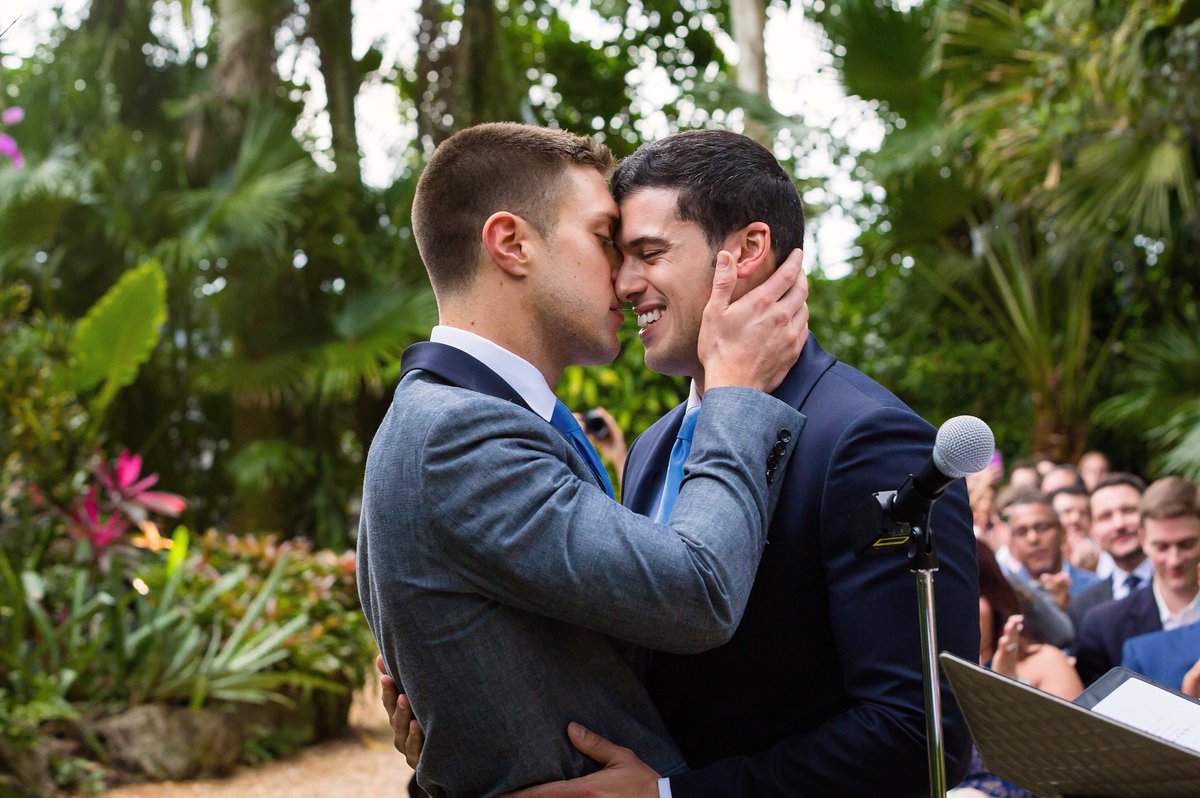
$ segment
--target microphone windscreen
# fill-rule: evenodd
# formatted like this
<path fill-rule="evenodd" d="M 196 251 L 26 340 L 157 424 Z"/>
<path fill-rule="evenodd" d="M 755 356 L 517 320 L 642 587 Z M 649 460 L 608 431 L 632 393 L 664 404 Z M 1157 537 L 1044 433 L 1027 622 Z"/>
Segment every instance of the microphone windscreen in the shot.
<path fill-rule="evenodd" d="M 934 464 L 941 472 L 950 477 L 957 478 L 978 472 L 988 466 L 992 459 L 995 448 L 994 436 L 989 426 L 979 418 L 967 414 L 949 419 L 938 429 L 933 455 Z"/>

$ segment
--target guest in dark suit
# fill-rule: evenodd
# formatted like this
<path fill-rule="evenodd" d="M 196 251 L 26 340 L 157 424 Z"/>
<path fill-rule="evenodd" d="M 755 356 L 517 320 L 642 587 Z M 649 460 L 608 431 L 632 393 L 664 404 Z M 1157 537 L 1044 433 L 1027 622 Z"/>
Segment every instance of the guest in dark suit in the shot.
<path fill-rule="evenodd" d="M 1082 628 L 1084 618 L 1090 609 L 1112 600 L 1124 598 L 1134 590 L 1149 584 L 1153 569 L 1141 546 L 1139 531 L 1141 526 L 1140 499 L 1147 486 L 1140 477 L 1127 473 L 1113 473 L 1102 479 L 1091 495 L 1092 536 L 1105 552 L 1111 556 L 1114 564 L 1113 572 L 1072 599 L 1067 609 L 1077 632 Z"/>
<path fill-rule="evenodd" d="M 692 769 L 660 786 L 660 795 L 688 796 L 908 796 L 929 794 L 916 587 L 904 556 L 856 560 L 849 539 L 848 515 L 874 492 L 896 488 L 905 475 L 917 471 L 932 449 L 936 431 L 887 390 L 825 351 L 811 336 L 799 362 L 774 394 L 807 417 L 793 459 L 781 472 L 784 487 L 745 615 L 731 641 L 698 656 L 656 652 L 651 656 L 649 686 L 657 706 Z M 613 176 L 612 189 L 621 206 L 619 293 L 637 312 L 649 368 L 694 378 L 692 396 L 636 440 L 627 459 L 624 501 L 638 512 L 655 514 L 668 479 L 670 454 L 690 410 L 706 405 L 705 371 L 696 356 L 699 319 L 708 295 L 708 274 L 693 263 L 711 260 L 718 248 L 734 253 L 741 292 L 765 279 L 788 246 L 802 239 L 803 217 L 794 185 L 769 152 L 747 137 L 719 131 L 691 131 L 646 146 L 625 161 Z M 950 489 L 932 515 L 942 565 L 936 576 L 938 647 L 966 658 L 978 657 L 977 569 L 965 488 L 961 481 Z M 971 746 L 966 727 L 943 680 L 948 783 L 955 784 L 965 771 Z M 634 794 L 609 770 L 567 786 L 602 795 Z M 591 739 L 584 750 L 633 772 L 637 764 L 603 742 Z M 529 795 L 573 794 L 554 786 Z"/>
<path fill-rule="evenodd" d="M 1162 629 L 1162 625 L 1153 591 L 1142 587 L 1120 601 L 1109 601 L 1091 609 L 1086 615 L 1078 637 L 1076 649 L 1076 667 L 1085 685 L 1090 685 L 1121 662 L 1122 647 L 1126 639 Z"/>
<path fill-rule="evenodd" d="M 550 779 L 582 775 L 597 769 L 568 743 L 564 730 L 572 718 L 624 739 L 665 774 L 684 763 L 639 678 L 637 649 L 625 642 L 695 652 L 727 641 L 745 608 L 780 483 L 774 472 L 787 460 L 802 425 L 800 413 L 757 389 L 774 389 L 800 353 L 807 319 L 797 256 L 742 301 L 729 302 L 735 274 L 727 253 L 715 272 L 712 313 L 706 313 L 708 402 L 696 422 L 692 478 L 680 488 L 668 526 L 616 505 L 601 464 L 571 415 L 550 391 L 568 365 L 609 362 L 615 355 L 622 314 L 613 290 L 615 204 L 604 182 L 608 151 L 590 139 L 528 126 L 499 124 L 467 129 L 441 144 L 419 182 L 413 210 L 414 233 L 437 297 L 440 322 L 432 342 L 415 345 L 404 356 L 404 375 L 367 456 L 358 555 L 359 597 L 390 673 L 402 683 L 427 736 L 417 779 L 434 796 L 491 795 Z"/>
<path fill-rule="evenodd" d="M 1181 477 L 1166 477 L 1155 482 L 1145 491 L 1140 502 L 1142 546 L 1154 568 L 1151 587 L 1140 589 L 1124 599 L 1094 608 L 1085 617 L 1077 652 L 1077 666 L 1085 683 L 1089 685 L 1122 660 L 1122 645 L 1127 639 L 1162 629 L 1174 629 L 1200 621 L 1200 578 L 1196 572 L 1200 562 L 1200 515 L 1196 485 Z"/>

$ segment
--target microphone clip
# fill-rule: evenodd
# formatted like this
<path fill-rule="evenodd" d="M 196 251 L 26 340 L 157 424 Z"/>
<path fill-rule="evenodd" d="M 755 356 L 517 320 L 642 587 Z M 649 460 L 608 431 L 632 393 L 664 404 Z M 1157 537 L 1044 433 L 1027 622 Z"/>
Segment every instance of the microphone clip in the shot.
<path fill-rule="evenodd" d="M 926 507 L 915 521 L 902 521 L 894 519 L 891 513 L 894 497 L 910 488 L 914 477 L 910 475 L 899 491 L 883 491 L 875 493 L 860 504 L 849 517 L 850 539 L 856 558 L 893 555 L 903 552 L 911 563 L 911 571 L 934 571 L 939 567 L 933 536 L 929 527 L 929 518 L 932 505 Z"/>

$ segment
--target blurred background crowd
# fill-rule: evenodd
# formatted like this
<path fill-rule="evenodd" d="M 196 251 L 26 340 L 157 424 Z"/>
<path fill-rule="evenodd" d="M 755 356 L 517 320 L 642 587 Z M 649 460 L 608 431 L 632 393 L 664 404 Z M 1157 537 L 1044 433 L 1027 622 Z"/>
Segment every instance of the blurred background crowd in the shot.
<path fill-rule="evenodd" d="M 989 469 L 968 478 L 980 573 L 980 664 L 1070 701 L 1112 668 L 1122 666 L 1182 693 L 1200 699 L 1200 492 L 1196 484 L 1180 476 L 1166 476 L 1149 483 L 1134 473 L 1112 471 L 1104 453 L 1090 450 L 1074 465 L 1036 456 L 1015 462 L 1007 474 L 999 456 Z M 986 773 L 978 759 L 965 785 L 993 796 L 1021 796 L 1027 793 Z"/>

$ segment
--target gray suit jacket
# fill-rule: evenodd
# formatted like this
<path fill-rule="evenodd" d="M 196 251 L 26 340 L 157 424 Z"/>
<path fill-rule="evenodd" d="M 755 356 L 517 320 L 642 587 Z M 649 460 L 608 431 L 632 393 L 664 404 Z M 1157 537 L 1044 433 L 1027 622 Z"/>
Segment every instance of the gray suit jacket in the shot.
<path fill-rule="evenodd" d="M 760 392 L 739 388 L 712 389 L 705 397 L 684 482 L 668 528 L 615 504 L 597 487 L 586 463 L 557 431 L 527 408 L 414 371 L 405 375 L 371 447 L 366 466 L 358 562 L 360 599 L 390 671 L 403 685 L 426 734 L 417 780 L 433 795 L 489 795 L 539 782 L 579 776 L 597 767 L 571 747 L 564 730 L 571 719 L 628 745 L 659 773 L 675 773 L 685 765 L 640 681 L 637 649 L 614 638 L 662 650 L 696 652 L 722 644 L 733 634 L 748 599 L 781 481 L 767 482 L 767 463 L 789 458 L 804 419 L 796 410 Z"/>

